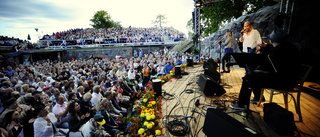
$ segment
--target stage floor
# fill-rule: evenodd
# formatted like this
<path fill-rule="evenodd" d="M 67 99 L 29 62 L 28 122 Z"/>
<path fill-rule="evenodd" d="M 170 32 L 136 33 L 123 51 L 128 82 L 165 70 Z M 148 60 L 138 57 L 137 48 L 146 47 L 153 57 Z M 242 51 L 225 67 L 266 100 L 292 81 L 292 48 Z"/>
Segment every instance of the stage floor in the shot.
<path fill-rule="evenodd" d="M 165 121 L 173 121 L 175 115 L 191 116 L 195 118 L 189 118 L 191 130 L 190 136 L 197 136 L 201 137 L 206 136 L 202 130 L 204 124 L 206 111 L 207 107 L 216 107 L 222 106 L 217 104 L 217 100 L 226 99 L 230 100 L 222 103 L 219 103 L 227 107 L 226 108 L 225 112 L 234 111 L 227 106 L 233 101 L 238 98 L 239 92 L 241 87 L 242 79 L 245 73 L 245 70 L 235 65 L 231 67 L 231 73 L 221 73 L 222 84 L 227 93 L 218 97 L 206 97 L 199 88 L 197 82 L 199 78 L 199 75 L 204 73 L 202 65 L 194 65 L 186 70 L 189 74 L 179 79 L 174 79 L 170 82 L 165 83 L 162 87 L 164 93 L 165 92 L 175 96 L 163 96 L 162 107 L 162 112 L 164 117 L 162 121 L 165 136 L 173 136 L 165 129 Z M 306 93 L 301 93 L 301 109 L 303 120 L 303 122 L 294 122 L 300 132 L 301 136 L 320 136 L 320 101 L 316 98 Z M 256 111 L 252 113 L 260 128 L 261 128 L 264 135 L 270 137 L 280 136 L 272 130 L 263 120 L 263 104 L 259 107 L 255 104 L 250 104 L 250 110 Z M 252 120 L 253 119 L 244 119 L 240 114 L 234 113 L 227 114 L 228 115 L 256 131 L 258 130 Z M 296 115 L 293 100 L 289 97 L 289 111 L 293 112 L 295 121 L 298 121 L 298 113 Z M 279 95 L 274 95 L 273 101 L 284 108 L 283 97 L 280 93 Z M 265 93 L 266 102 L 269 102 L 269 94 Z M 200 105 L 196 108 L 195 103 L 198 98 Z M 220 123 L 211 123 L 215 125 Z M 175 117 L 179 119 L 179 116 Z"/>

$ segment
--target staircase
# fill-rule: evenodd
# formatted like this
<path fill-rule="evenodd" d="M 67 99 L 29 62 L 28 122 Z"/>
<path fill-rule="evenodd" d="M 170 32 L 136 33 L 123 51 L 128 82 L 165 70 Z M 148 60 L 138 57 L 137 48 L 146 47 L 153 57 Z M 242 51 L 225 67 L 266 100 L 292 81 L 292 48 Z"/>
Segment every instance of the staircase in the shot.
<path fill-rule="evenodd" d="M 182 53 L 186 51 L 194 45 L 192 41 L 182 41 L 182 42 L 174 46 L 171 50 L 172 51 L 176 51 Z"/>

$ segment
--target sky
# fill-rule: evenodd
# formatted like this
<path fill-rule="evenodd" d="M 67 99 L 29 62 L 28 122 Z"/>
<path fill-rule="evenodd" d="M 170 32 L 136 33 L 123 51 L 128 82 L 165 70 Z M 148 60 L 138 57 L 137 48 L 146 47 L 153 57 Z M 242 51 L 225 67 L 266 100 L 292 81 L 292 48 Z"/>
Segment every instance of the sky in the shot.
<path fill-rule="evenodd" d="M 31 42 L 36 42 L 39 38 L 46 34 L 50 35 L 54 32 L 64 31 L 76 28 L 92 28 L 90 20 L 96 11 L 104 10 L 108 12 L 112 20 L 117 21 L 124 27 L 153 27 L 152 20 L 155 20 L 157 15 L 161 14 L 167 17 L 166 23 L 162 26 L 171 26 L 187 35 L 188 31 L 186 27 L 187 23 L 192 17 L 192 12 L 194 9 L 194 0 L 89 0 L 91 1 L 83 0 L 0 0 L 0 35 L 18 38 L 26 40 L 29 33 L 31 37 Z M 39 28 L 37 33 L 34 28 Z"/>

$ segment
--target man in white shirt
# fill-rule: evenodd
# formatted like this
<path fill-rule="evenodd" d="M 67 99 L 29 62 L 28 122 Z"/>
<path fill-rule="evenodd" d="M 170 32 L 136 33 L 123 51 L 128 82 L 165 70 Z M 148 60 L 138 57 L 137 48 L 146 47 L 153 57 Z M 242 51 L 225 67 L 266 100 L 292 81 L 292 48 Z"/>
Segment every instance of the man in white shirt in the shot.
<path fill-rule="evenodd" d="M 101 86 L 99 85 L 97 85 L 93 87 L 93 91 L 91 101 L 92 106 L 95 106 L 102 97 L 103 97 L 101 93 L 100 94 L 101 88 Z"/>

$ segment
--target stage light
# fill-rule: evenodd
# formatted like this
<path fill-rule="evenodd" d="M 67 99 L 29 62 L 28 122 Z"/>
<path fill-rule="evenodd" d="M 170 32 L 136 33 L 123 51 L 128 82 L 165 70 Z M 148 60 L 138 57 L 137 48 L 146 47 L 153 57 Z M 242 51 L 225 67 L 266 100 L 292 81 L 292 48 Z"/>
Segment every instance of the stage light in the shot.
<path fill-rule="evenodd" d="M 196 6 L 196 8 L 201 8 L 203 5 L 203 0 L 197 0 L 195 4 Z"/>

